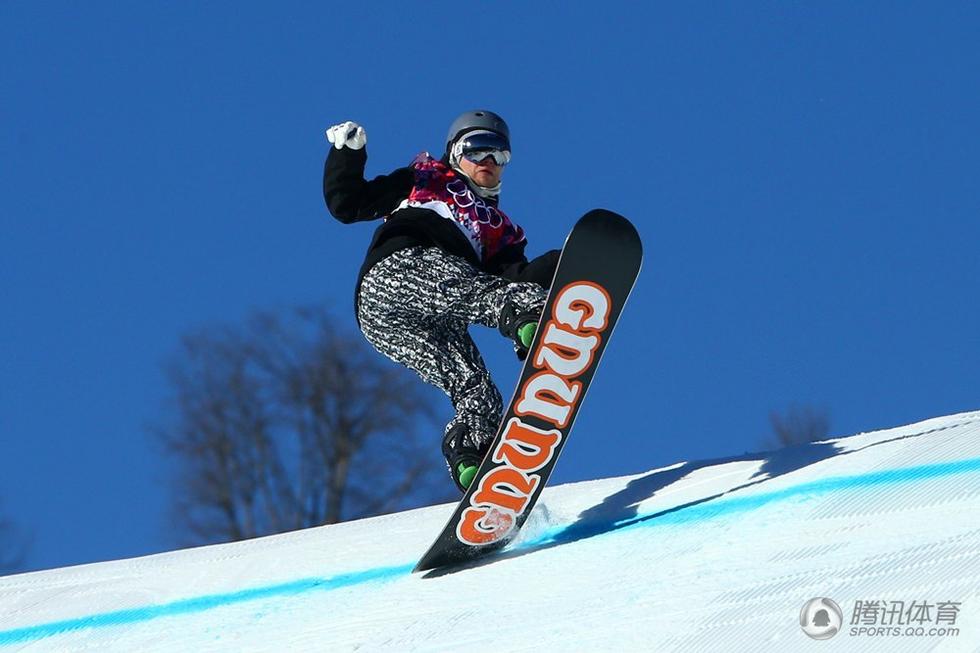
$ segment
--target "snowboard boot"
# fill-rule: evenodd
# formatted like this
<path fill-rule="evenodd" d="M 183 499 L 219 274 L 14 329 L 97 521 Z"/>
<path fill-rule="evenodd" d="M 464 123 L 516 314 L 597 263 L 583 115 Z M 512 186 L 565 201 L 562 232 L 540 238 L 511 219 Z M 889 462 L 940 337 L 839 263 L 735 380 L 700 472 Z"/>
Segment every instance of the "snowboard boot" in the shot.
<path fill-rule="evenodd" d="M 527 356 L 535 335 L 540 317 L 541 307 L 523 312 L 512 302 L 507 301 L 501 311 L 499 323 L 499 329 L 502 335 L 514 341 L 514 349 L 517 356 L 522 362 Z"/>
<path fill-rule="evenodd" d="M 470 437 L 471 429 L 464 423 L 458 423 L 448 430 L 443 440 L 442 447 L 442 452 L 446 459 L 449 470 L 454 482 L 461 491 L 465 493 L 471 485 L 493 439 L 489 437 L 483 446 L 476 444 Z"/>

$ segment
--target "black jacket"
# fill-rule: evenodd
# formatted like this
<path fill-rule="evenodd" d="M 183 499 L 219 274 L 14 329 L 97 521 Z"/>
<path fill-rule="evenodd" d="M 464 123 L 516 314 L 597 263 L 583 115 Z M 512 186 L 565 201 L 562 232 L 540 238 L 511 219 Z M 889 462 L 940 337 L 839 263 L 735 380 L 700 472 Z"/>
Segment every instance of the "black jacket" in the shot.
<path fill-rule="evenodd" d="M 376 229 L 358 276 L 357 289 L 364 276 L 374 264 L 396 251 L 415 246 L 435 246 L 467 260 L 480 270 L 516 281 L 534 282 L 546 288 L 550 286 L 561 251 L 553 250 L 531 261 L 524 255 L 525 241 L 505 248 L 488 261 L 482 262 L 462 232 L 450 221 L 427 209 L 410 207 L 396 210 L 399 204 L 409 196 L 415 184 L 415 172 L 409 166 L 367 181 L 363 177 L 367 157 L 366 148 L 355 150 L 346 147 L 339 150 L 331 147 L 324 169 L 323 191 L 326 204 L 331 214 L 341 222 L 347 224 L 390 216 Z"/>

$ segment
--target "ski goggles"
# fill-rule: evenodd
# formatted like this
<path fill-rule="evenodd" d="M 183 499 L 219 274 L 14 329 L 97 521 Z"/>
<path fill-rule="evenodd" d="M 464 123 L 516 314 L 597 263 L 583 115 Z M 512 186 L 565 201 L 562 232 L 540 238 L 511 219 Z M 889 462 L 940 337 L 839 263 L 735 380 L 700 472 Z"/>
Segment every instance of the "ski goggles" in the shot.
<path fill-rule="evenodd" d="M 455 145 L 460 155 L 473 163 L 480 163 L 490 156 L 498 166 L 503 166 L 510 162 L 511 157 L 510 146 L 507 138 L 494 132 L 486 131 L 478 131 L 464 135 Z"/>

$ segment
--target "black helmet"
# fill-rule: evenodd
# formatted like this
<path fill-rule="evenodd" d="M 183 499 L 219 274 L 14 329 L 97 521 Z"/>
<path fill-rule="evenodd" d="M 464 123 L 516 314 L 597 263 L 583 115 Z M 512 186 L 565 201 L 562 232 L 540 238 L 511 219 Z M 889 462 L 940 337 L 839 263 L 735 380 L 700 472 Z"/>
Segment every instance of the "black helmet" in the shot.
<path fill-rule="evenodd" d="M 461 135 L 467 132 L 477 130 L 486 130 L 494 132 L 503 137 L 509 151 L 509 129 L 505 121 L 497 114 L 488 110 L 476 110 L 463 113 L 454 120 L 449 129 L 446 140 L 446 152 L 448 153 L 453 142 Z"/>

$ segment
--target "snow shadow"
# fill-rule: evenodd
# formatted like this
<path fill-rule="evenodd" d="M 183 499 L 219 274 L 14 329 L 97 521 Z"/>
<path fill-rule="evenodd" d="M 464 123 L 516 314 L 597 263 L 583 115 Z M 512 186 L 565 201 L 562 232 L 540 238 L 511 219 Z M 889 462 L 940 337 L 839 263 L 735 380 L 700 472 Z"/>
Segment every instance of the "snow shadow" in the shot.
<path fill-rule="evenodd" d="M 576 521 L 539 546 L 528 547 L 523 553 L 566 544 L 613 531 L 712 501 L 739 490 L 758 485 L 835 457 L 849 455 L 877 446 L 924 435 L 934 431 L 928 431 L 881 440 L 856 449 L 843 449 L 845 440 L 809 443 L 767 452 L 685 463 L 676 467 L 652 472 L 632 480 L 621 490 L 579 514 Z M 639 506 L 654 495 L 701 469 L 733 463 L 759 460 L 763 463 L 750 478 L 723 491 L 670 507 L 651 514 L 639 515 Z"/>
<path fill-rule="evenodd" d="M 446 575 L 572 543 L 652 520 L 710 502 L 742 489 L 762 484 L 790 473 L 838 456 L 844 456 L 885 444 L 926 435 L 942 428 L 878 441 L 859 448 L 844 450 L 846 440 L 835 440 L 805 444 L 767 452 L 684 463 L 675 467 L 653 471 L 633 479 L 624 487 L 578 515 L 576 521 L 539 543 L 531 543 L 462 565 L 435 570 L 426 574 L 426 578 Z M 748 479 L 717 493 L 711 494 L 652 513 L 640 515 L 639 508 L 643 502 L 701 469 L 745 461 L 762 461 L 757 471 Z"/>

